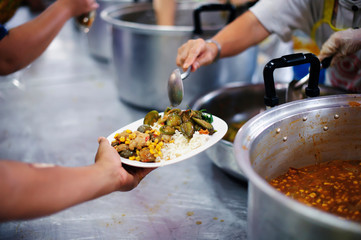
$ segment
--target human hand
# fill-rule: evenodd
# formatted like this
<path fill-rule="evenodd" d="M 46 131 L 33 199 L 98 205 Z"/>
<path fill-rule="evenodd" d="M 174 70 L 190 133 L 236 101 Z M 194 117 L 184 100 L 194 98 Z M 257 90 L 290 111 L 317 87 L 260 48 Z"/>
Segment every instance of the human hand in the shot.
<path fill-rule="evenodd" d="M 82 14 L 90 12 L 98 8 L 99 6 L 99 4 L 94 0 L 57 0 L 57 2 L 62 4 L 67 8 L 70 10 L 71 14 L 73 17 L 78 16 Z"/>
<path fill-rule="evenodd" d="M 176 64 L 180 67 L 185 71 L 190 66 L 192 66 L 191 71 L 194 72 L 200 67 L 204 65 L 208 65 L 212 63 L 216 57 L 218 53 L 218 49 L 216 45 L 212 43 L 208 43 L 200 38 L 195 40 L 189 40 L 178 49 L 178 54 L 176 60 Z"/>
<path fill-rule="evenodd" d="M 354 53 L 361 49 L 361 29 L 349 29 L 333 33 L 330 37 L 322 46 L 319 56 L 320 61 L 321 61 L 328 57 L 332 57 L 331 65 L 332 65 L 339 61 L 346 56 Z"/>
<path fill-rule="evenodd" d="M 156 168 L 143 168 L 133 167 L 125 165 L 123 166 L 119 157 L 118 153 L 110 144 L 106 138 L 102 137 L 98 139 L 99 147 L 95 159 L 95 164 L 101 168 L 102 173 L 106 173 L 106 176 L 110 178 L 110 182 L 114 184 L 113 188 L 115 192 L 116 191 L 129 191 L 136 187 L 145 176 Z"/>

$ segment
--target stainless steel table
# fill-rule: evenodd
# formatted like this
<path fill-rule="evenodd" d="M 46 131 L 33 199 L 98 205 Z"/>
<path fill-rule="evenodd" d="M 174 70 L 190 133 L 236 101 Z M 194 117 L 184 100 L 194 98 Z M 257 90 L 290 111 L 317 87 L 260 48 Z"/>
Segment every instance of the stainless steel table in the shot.
<path fill-rule="evenodd" d="M 106 136 L 117 129 L 144 116 L 146 112 L 129 106 L 120 101 L 114 85 L 111 64 L 100 63 L 89 56 L 85 36 L 75 30 L 73 22 L 69 21 L 44 54 L 26 69 L 15 75 L 0 78 L 0 159 L 9 159 L 27 162 L 38 162 L 53 163 L 65 166 L 79 166 L 92 164 L 98 145 L 97 140 L 98 136 Z M 145 178 L 137 188 L 129 192 L 117 192 L 73 207 L 53 215 L 33 220 L 8 222 L 0 224 L 0 239 L 158 239 L 180 239 L 184 240 L 205 239 L 246 239 L 247 189 L 247 183 L 232 178 L 216 167 L 206 155 L 202 153 L 186 161 L 156 169 Z M 11 80 L 20 76 L 20 88 L 15 86 Z"/>

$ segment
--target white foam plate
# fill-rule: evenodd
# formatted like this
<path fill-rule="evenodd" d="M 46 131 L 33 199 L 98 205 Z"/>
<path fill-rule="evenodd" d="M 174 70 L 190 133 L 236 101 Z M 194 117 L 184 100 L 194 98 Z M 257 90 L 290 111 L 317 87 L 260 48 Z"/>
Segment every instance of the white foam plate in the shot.
<path fill-rule="evenodd" d="M 228 130 L 228 126 L 225 121 L 213 115 L 213 120 L 212 124 L 216 132 L 212 135 L 210 137 L 206 143 L 195 149 L 191 151 L 176 158 L 164 161 L 158 162 L 141 162 L 133 160 L 130 160 L 126 158 L 120 157 L 122 163 L 133 166 L 137 167 L 148 168 L 154 168 L 167 165 L 173 164 L 190 158 L 198 154 L 211 147 L 220 140 L 221 140 Z M 113 132 L 107 138 L 110 143 L 114 141 L 114 137 L 116 133 L 120 133 L 128 129 L 133 131 L 137 130 L 138 127 L 143 124 L 143 118 L 142 118 Z M 164 115 L 161 112 L 160 115 Z"/>

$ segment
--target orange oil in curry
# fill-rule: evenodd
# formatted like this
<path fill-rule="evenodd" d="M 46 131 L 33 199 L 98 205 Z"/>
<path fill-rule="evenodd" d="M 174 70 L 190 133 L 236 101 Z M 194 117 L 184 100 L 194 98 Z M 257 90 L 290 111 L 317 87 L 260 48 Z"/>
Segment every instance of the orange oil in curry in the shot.
<path fill-rule="evenodd" d="M 333 214 L 343 218 L 361 223 L 361 160 L 353 161 L 332 161 L 313 165 L 301 168 L 289 168 L 288 172 L 268 182 L 278 190 L 288 196 L 305 204 Z"/>

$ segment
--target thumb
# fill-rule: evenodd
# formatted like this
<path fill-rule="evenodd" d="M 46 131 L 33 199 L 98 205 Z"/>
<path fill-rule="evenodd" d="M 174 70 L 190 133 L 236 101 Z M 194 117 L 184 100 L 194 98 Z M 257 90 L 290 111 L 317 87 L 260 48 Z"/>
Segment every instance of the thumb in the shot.
<path fill-rule="evenodd" d="M 100 155 L 110 151 L 110 149 L 113 150 L 115 150 L 110 144 L 108 140 L 104 137 L 99 137 L 98 140 L 99 145 L 96 155 L 96 159 L 97 161 L 97 157 Z"/>
<path fill-rule="evenodd" d="M 101 144 L 109 141 L 106 139 L 106 138 L 101 136 L 101 137 L 98 138 L 98 143 Z"/>

